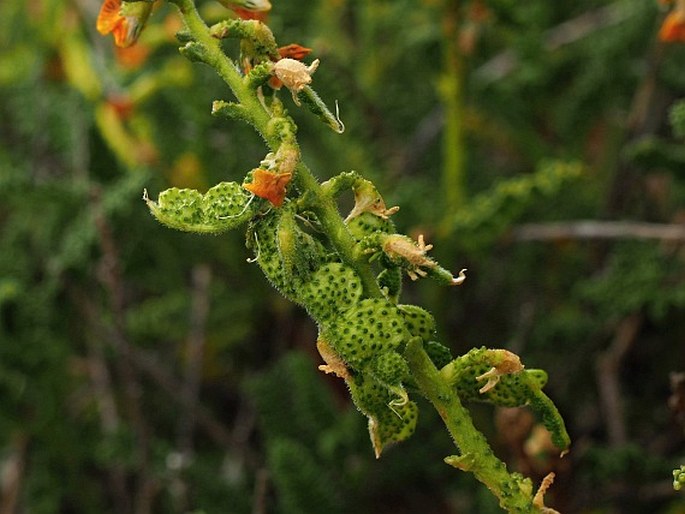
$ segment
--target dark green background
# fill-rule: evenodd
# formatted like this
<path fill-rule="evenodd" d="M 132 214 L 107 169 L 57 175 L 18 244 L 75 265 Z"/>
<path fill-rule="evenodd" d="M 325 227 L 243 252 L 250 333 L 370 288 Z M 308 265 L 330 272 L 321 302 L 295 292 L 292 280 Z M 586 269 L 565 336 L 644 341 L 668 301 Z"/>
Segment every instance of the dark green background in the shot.
<path fill-rule="evenodd" d="M 61 513 L 496 513 L 496 501 L 473 478 L 442 463 L 454 450 L 435 413 L 423 402 L 417 434 L 375 461 L 362 416 L 353 409 L 342 383 L 317 372 L 316 329 L 304 312 L 279 298 L 251 263 L 241 233 L 204 237 L 171 231 L 153 221 L 140 197 L 174 185 L 204 189 L 222 180 L 238 180 L 264 156 L 264 145 L 249 127 L 209 116 L 211 101 L 231 94 L 207 66 L 186 64 L 162 26 L 174 12 L 166 5 L 154 13 L 140 43 L 153 48 L 143 66 L 129 72 L 116 64 L 111 41 L 93 30 L 100 3 L 93 0 L 3 0 L 0 4 L 0 465 L 0 513 Z M 576 221 L 682 224 L 685 219 L 685 105 L 685 44 L 662 45 L 655 38 L 666 8 L 651 0 L 485 2 L 487 15 L 474 18 L 471 2 L 400 0 L 275 0 L 270 23 L 279 42 L 306 44 L 322 62 L 312 84 L 330 106 L 337 98 L 347 130 L 339 137 L 281 95 L 298 124 L 304 159 L 321 179 L 353 168 L 376 182 L 388 204 L 402 206 L 395 219 L 400 231 L 425 235 L 445 268 L 470 270 L 463 287 L 446 289 L 428 281 L 406 285 L 403 300 L 430 308 L 438 317 L 440 340 L 458 354 L 480 345 L 513 349 L 528 367 L 549 371 L 548 391 L 566 419 L 574 446 L 563 460 L 526 454 L 527 420 L 474 405 L 474 419 L 509 465 L 539 480 L 552 468 L 558 475 L 547 502 L 564 513 L 684 513 L 684 498 L 671 488 L 671 469 L 685 462 L 684 391 L 669 409 L 670 373 L 685 371 L 685 277 L 682 229 L 679 241 L 632 237 L 591 240 L 575 237 L 522 241 L 521 224 Z M 147 79 L 154 89 L 121 125 L 149 148 L 145 161 L 135 160 L 142 143 L 114 152 L 96 116 L 105 105 L 140 86 Z M 214 21 L 223 12 L 209 1 L 202 11 Z"/>

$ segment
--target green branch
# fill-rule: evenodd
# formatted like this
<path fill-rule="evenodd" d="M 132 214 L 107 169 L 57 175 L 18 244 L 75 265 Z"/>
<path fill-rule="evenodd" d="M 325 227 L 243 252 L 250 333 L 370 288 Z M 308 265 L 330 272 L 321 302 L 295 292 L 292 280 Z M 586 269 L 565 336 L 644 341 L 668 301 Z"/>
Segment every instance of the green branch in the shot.
<path fill-rule="evenodd" d="M 485 437 L 476 429 L 468 412 L 462 404 L 456 391 L 434 365 L 423 347 L 419 338 L 414 338 L 408 343 L 405 353 L 411 373 L 423 395 L 432 403 L 443 420 L 461 455 L 448 457 L 444 460 L 449 464 L 461 470 L 473 473 L 479 481 L 485 484 L 499 500 L 501 507 L 512 513 L 529 513 L 540 512 L 533 505 L 533 489 L 531 480 L 517 473 L 508 473 L 505 464 L 494 455 Z"/>
<path fill-rule="evenodd" d="M 177 6 L 189 31 L 198 43 L 202 45 L 203 61 L 213 67 L 230 88 L 238 101 L 242 112 L 249 113 L 249 122 L 266 141 L 271 151 L 277 152 L 283 142 L 281 138 L 270 129 L 270 122 L 274 119 L 260 102 L 256 92 L 245 83 L 234 62 L 222 52 L 219 40 L 212 36 L 208 27 L 200 17 L 193 0 L 169 0 Z M 371 268 L 363 257 L 355 255 L 353 250 L 355 242 L 349 233 L 338 211 L 333 199 L 324 194 L 319 183 L 306 165 L 301 162 L 297 165 L 294 181 L 303 194 L 309 195 L 312 209 L 318 217 L 328 237 L 342 260 L 356 271 L 361 280 L 366 297 L 381 297 L 381 292 Z M 293 135 L 292 144 L 297 145 Z"/>
<path fill-rule="evenodd" d="M 161 193 L 157 203 L 146 198 L 154 216 L 170 227 L 203 233 L 216 233 L 248 223 L 248 243 L 267 278 L 286 297 L 304 306 L 319 326 L 318 349 L 325 363 L 320 369 L 345 379 L 356 407 L 368 417 L 371 442 L 377 457 L 387 445 L 407 439 L 415 429 L 419 406 L 410 400 L 405 385 L 414 384 L 438 411 L 461 454 L 444 459 L 449 465 L 474 474 L 499 500 L 501 507 L 512 513 L 554 513 L 543 505 L 542 496 L 554 476 L 548 476 L 535 496 L 531 480 L 507 471 L 506 465 L 494 455 L 484 436 L 476 429 L 462 401 L 485 401 L 505 407 L 529 405 L 552 435 L 552 441 L 563 451 L 570 444 L 562 419 L 549 398 L 541 391 L 547 375 L 539 370 L 525 370 L 517 355 L 507 351 L 477 348 L 453 360 L 448 348 L 435 341 L 435 322 L 430 313 L 417 306 L 399 304 L 402 278 L 405 273 L 413 280 L 428 276 L 451 286 L 461 285 L 465 278 L 463 271 L 456 278 L 426 254 L 433 247 L 420 236 L 417 241 L 396 231 L 390 217 L 398 207 L 387 208 L 375 185 L 355 172 L 344 173 L 321 185 L 302 160 L 296 136 L 297 127 L 279 100 L 266 89 L 274 78 L 290 90 L 295 104 L 304 106 L 339 134 L 345 128 L 308 85 L 319 61 L 307 66 L 297 60 L 280 57 L 272 32 L 261 22 L 241 20 L 222 22 L 209 29 L 199 15 L 192 0 L 169 0 L 178 7 L 186 25 L 181 52 L 189 58 L 215 68 L 235 96 L 235 102 L 214 101 L 212 113 L 246 121 L 264 138 L 270 151 L 259 167 L 249 172 L 243 184 L 222 182 L 203 194 L 193 190 L 173 188 Z M 240 39 L 244 74 L 223 51 L 219 39 L 232 36 Z M 355 206 L 345 220 L 339 213 L 335 198 L 347 188 L 354 192 Z M 306 223 L 316 227 L 328 241 L 323 241 L 302 228 Z M 451 194 L 460 193 L 455 185 Z"/>

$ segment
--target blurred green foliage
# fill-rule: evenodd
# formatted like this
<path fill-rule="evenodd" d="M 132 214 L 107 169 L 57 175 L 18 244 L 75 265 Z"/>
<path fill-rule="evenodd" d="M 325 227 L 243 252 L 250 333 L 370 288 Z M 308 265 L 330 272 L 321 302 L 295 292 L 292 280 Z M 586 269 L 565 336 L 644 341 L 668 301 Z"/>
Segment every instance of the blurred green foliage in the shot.
<path fill-rule="evenodd" d="M 244 242 L 235 234 L 212 238 L 175 233 L 152 221 L 141 198 L 143 187 L 155 192 L 171 186 L 204 188 L 242 175 L 264 156 L 261 141 L 246 127 L 209 116 L 211 100 L 227 97 L 226 87 L 205 67 L 192 65 L 179 56 L 173 40 L 175 14 L 165 5 L 156 10 L 139 44 L 149 52 L 140 65 L 132 64 L 93 30 L 100 3 L 95 0 L 4 0 L 0 5 L 0 453 L 0 506 L 4 512 L 146 513 L 151 512 L 311 513 L 324 512 L 499 512 L 474 481 L 440 462 L 450 448 L 437 418 L 424 408 L 414 439 L 375 461 L 362 422 L 333 382 L 316 373 L 315 329 L 303 313 L 274 295 L 257 270 L 245 262 Z M 575 446 L 561 462 L 533 449 L 535 430 L 526 422 L 479 406 L 474 419 L 513 467 L 540 478 L 553 467 L 558 474 L 549 502 L 562 512 L 684 512 L 682 497 L 671 490 L 671 471 L 685 460 L 682 396 L 669 390 L 669 374 L 685 367 L 685 275 L 682 240 L 561 237 L 531 242 L 516 239 L 518 225 L 582 220 L 681 225 L 685 216 L 684 149 L 685 44 L 660 45 L 655 36 L 663 13 L 656 1 L 628 0 L 447 2 L 422 0 L 275 0 L 269 22 L 280 41 L 305 44 L 322 63 L 314 79 L 321 96 L 339 101 L 347 132 L 338 137 L 292 105 L 305 160 L 321 179 L 352 168 L 374 180 L 390 205 L 401 205 L 395 221 L 405 232 L 425 233 L 442 262 L 469 268 L 469 278 L 459 290 L 439 290 L 432 284 L 410 285 L 404 295 L 435 311 L 443 338 L 457 355 L 482 344 L 508 347 L 550 374 L 548 390 L 567 422 Z M 461 153 L 463 205 L 446 205 L 444 145 L 455 145 Z M 457 105 L 460 139 L 446 142 L 441 134 Z M 458 97 L 447 103 L 441 87 L 449 77 L 462 85 Z M 217 3 L 200 2 L 209 20 L 228 15 Z M 457 45 L 461 66 L 448 68 L 444 56 Z M 450 9 L 457 9 L 457 24 L 450 29 L 442 24 Z"/>

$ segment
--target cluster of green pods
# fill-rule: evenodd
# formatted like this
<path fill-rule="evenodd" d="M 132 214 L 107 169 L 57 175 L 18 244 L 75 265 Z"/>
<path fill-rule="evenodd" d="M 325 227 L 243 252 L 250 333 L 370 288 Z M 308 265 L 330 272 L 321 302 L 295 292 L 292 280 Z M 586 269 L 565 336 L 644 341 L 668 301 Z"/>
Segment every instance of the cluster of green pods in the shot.
<path fill-rule="evenodd" d="M 506 407 L 530 405 L 551 433 L 553 442 L 563 450 L 570 444 L 562 420 L 551 401 L 542 391 L 547 376 L 542 370 L 525 370 L 516 356 L 504 350 L 477 348 L 455 359 L 448 348 L 436 341 L 435 321 L 427 311 L 417 306 L 398 303 L 403 274 L 423 264 L 437 279 L 450 274 L 428 258 L 422 261 L 385 251 L 384 242 L 391 238 L 408 238 L 395 232 L 395 227 L 388 215 L 395 211 L 386 208 L 374 185 L 353 173 L 341 175 L 322 185 L 322 190 L 332 198 L 347 187 L 355 192 L 355 207 L 344 223 L 357 246 L 356 251 L 375 265 L 381 297 L 367 297 L 358 273 L 340 258 L 322 231 L 314 214 L 298 207 L 301 203 L 290 199 L 277 209 L 264 199 L 256 197 L 234 182 L 221 183 L 204 194 L 188 189 L 171 189 L 161 193 L 157 203 L 146 198 L 152 214 L 163 223 L 176 229 L 206 233 L 218 233 L 247 223 L 247 245 L 254 253 L 253 261 L 259 265 L 270 282 L 287 298 L 305 308 L 319 327 L 318 348 L 325 362 L 321 369 L 345 379 L 355 405 L 368 418 L 371 441 L 377 456 L 388 445 L 408 438 L 416 427 L 418 407 L 408 396 L 414 389 L 410 369 L 402 353 L 411 338 L 419 338 L 435 366 L 453 387 L 462 401 L 483 401 Z M 423 249 L 414 244 L 418 256 L 425 256 Z"/>

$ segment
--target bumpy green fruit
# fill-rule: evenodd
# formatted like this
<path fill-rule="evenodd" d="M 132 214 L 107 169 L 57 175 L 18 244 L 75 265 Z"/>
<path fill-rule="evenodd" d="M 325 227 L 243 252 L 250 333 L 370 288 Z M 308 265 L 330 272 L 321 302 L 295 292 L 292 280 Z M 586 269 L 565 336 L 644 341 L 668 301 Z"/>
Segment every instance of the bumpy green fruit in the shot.
<path fill-rule="evenodd" d="M 392 267 L 382 270 L 377 278 L 378 284 L 381 289 L 389 300 L 396 302 L 398 301 L 401 292 L 402 284 L 402 270 L 398 267 Z"/>
<path fill-rule="evenodd" d="M 570 446 L 570 438 L 566 430 L 564 422 L 558 410 L 550 398 L 543 393 L 540 389 L 530 385 L 531 394 L 528 403 L 533 411 L 541 420 L 543 424 L 550 434 L 554 445 L 558 448 L 565 450 Z"/>
<path fill-rule="evenodd" d="M 379 354 L 371 364 L 370 369 L 373 375 L 381 382 L 390 386 L 400 386 L 409 376 L 409 368 L 407 363 L 403 356 L 394 351 L 390 351 Z"/>
<path fill-rule="evenodd" d="M 188 189 L 171 188 L 160 193 L 157 203 L 144 197 L 153 215 L 162 223 L 173 228 L 184 231 L 203 233 L 220 233 L 237 227 L 254 217 L 260 205 L 260 201 L 254 201 L 253 196 L 238 184 L 234 182 L 223 182 L 210 189 L 203 195 L 196 190 Z"/>
<path fill-rule="evenodd" d="M 307 281 L 314 270 L 318 268 L 324 255 L 324 250 L 321 244 L 309 234 L 303 231 L 297 223 L 294 213 L 287 208 L 282 210 L 278 226 L 277 241 L 279 253 L 284 267 L 283 271 L 296 285 Z"/>
<path fill-rule="evenodd" d="M 378 413 L 376 417 L 370 419 L 369 424 L 369 429 L 373 445 L 377 455 L 380 455 L 381 451 L 391 443 L 400 442 L 407 439 L 414 433 L 418 417 L 418 406 L 413 402 L 409 401 L 404 405 L 392 408 L 392 410 L 388 408 Z"/>
<path fill-rule="evenodd" d="M 367 361 L 383 352 L 400 349 L 410 336 L 405 327 L 403 317 L 398 308 L 385 299 L 379 299 L 373 298 L 360 301 L 333 322 L 326 330 L 327 339 L 345 361 L 354 368 L 361 369 Z"/>
<path fill-rule="evenodd" d="M 255 252 L 254 258 L 269 281 L 283 294 L 293 300 L 294 290 L 284 270 L 278 247 L 277 237 L 280 218 L 280 210 L 272 210 L 266 214 L 257 218 L 251 222 L 248 228 L 247 246 Z"/>
<path fill-rule="evenodd" d="M 393 233 L 395 229 L 393 222 L 389 219 L 378 216 L 370 212 L 364 212 L 353 218 L 347 222 L 347 227 L 350 233 L 358 242 L 365 238 L 378 232 L 387 233 Z"/>
<path fill-rule="evenodd" d="M 285 296 L 296 303 L 303 303 L 300 297 L 301 290 L 304 283 L 308 281 L 325 257 L 325 250 L 322 245 L 298 226 L 291 211 L 285 206 L 280 209 L 273 209 L 267 213 L 254 219 L 249 226 L 247 244 L 255 253 L 255 259 L 270 282 Z"/>
<path fill-rule="evenodd" d="M 418 336 L 424 341 L 428 341 L 434 339 L 436 330 L 435 325 L 435 321 L 433 317 L 429 312 L 422 308 L 414 305 L 399 305 L 398 307 L 405 320 L 406 326 L 411 336 Z"/>
<path fill-rule="evenodd" d="M 377 458 L 388 444 L 404 440 L 411 436 L 414 432 L 418 416 L 418 409 L 415 403 L 410 401 L 400 405 L 392 405 L 395 399 L 393 393 L 373 377 L 367 374 L 357 374 L 346 380 L 353 400 L 360 411 L 368 417 L 370 436 Z"/>
<path fill-rule="evenodd" d="M 455 387 L 460 398 L 465 401 L 479 401 L 505 407 L 516 407 L 529 405 L 549 431 L 556 446 L 564 450 L 571 444 L 562 419 L 553 402 L 541 391 L 547 380 L 547 374 L 541 370 L 524 370 L 521 365 L 519 371 L 497 373 L 496 383 L 491 387 L 484 387 L 486 384 L 482 377 L 503 364 L 504 360 L 515 355 L 503 350 L 493 350 L 483 347 L 473 349 L 463 356 L 456 359 L 442 368 L 442 372 Z"/>
<path fill-rule="evenodd" d="M 357 303 L 361 299 L 362 291 L 361 281 L 355 272 L 348 266 L 341 263 L 334 262 L 323 265 L 311 275 L 309 280 L 303 285 L 300 295 L 303 304 L 311 315 L 317 322 L 326 324 L 330 322 L 341 313 Z"/>
<path fill-rule="evenodd" d="M 436 368 L 441 369 L 454 359 L 449 348 L 436 341 L 428 341 L 424 344 L 424 348 L 430 359 L 436 367 Z"/>

